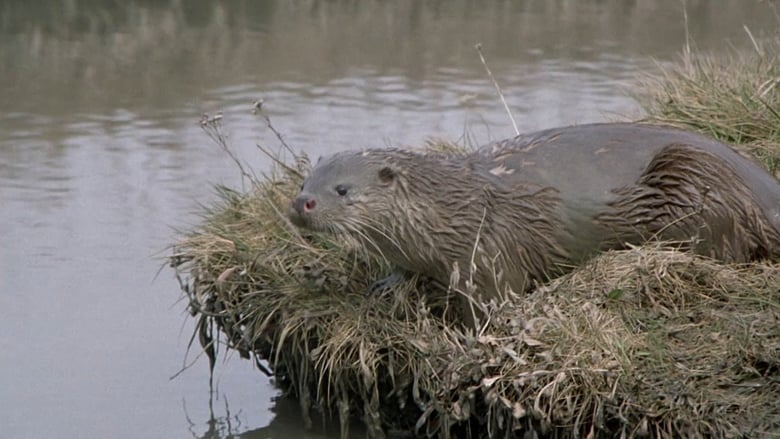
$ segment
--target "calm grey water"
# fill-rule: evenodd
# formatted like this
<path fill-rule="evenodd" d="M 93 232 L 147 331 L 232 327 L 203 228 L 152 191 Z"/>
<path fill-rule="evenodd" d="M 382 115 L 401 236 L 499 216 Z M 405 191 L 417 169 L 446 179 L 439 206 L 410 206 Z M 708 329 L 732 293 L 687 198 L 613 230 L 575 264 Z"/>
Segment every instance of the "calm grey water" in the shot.
<path fill-rule="evenodd" d="M 181 369 L 192 325 L 185 315 L 177 284 L 168 268 L 155 276 L 176 233 L 197 223 L 198 204 L 213 201 L 215 182 L 239 187 L 239 173 L 231 161 L 198 130 L 200 114 L 222 111 L 237 154 L 261 171 L 268 165 L 253 144 L 275 147 L 274 137 L 249 112 L 251 101 L 263 97 L 267 113 L 292 146 L 316 155 L 339 149 L 420 143 L 430 136 L 457 139 L 465 134 L 477 144 L 512 135 L 513 130 L 473 47 L 479 42 L 522 130 L 640 115 L 637 104 L 625 96 L 639 72 L 654 69 L 654 61 L 674 62 L 685 41 L 682 6 L 678 0 L 444 1 L 142 1 L 71 0 L 56 2 L 0 1 L 0 395 L 0 436 L 120 438 L 141 437 L 319 437 L 333 432 L 304 432 L 292 402 L 274 403 L 275 389 L 250 363 L 228 355 L 216 375 L 219 399 L 209 403 L 207 363 L 203 358 L 174 380 L 168 379 Z M 687 1 L 690 34 L 699 49 L 717 51 L 731 45 L 751 49 L 743 24 L 756 35 L 775 30 L 780 22 L 770 3 L 745 0 Z"/>

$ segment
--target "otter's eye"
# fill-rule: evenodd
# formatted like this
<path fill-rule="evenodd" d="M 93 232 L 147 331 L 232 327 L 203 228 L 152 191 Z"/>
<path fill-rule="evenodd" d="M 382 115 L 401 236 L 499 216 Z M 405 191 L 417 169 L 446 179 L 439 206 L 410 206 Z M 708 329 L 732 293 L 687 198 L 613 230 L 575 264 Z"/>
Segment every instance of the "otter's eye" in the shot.
<path fill-rule="evenodd" d="M 340 196 L 344 196 L 347 194 L 348 190 L 346 186 L 342 185 L 337 185 L 335 188 L 336 193 Z"/>

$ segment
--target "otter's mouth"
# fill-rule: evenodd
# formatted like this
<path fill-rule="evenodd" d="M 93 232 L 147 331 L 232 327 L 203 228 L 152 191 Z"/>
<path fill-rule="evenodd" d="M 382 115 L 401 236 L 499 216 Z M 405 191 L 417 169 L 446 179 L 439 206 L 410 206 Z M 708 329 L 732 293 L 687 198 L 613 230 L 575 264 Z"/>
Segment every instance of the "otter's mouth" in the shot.
<path fill-rule="evenodd" d="M 296 226 L 300 228 L 313 229 L 313 222 L 310 215 L 302 214 L 298 212 L 292 206 L 288 210 L 287 215 L 288 219 Z"/>
<path fill-rule="evenodd" d="M 328 233 L 337 233 L 338 228 L 330 226 L 326 223 L 319 221 L 311 213 L 301 213 L 292 207 L 290 207 L 287 212 L 287 216 L 291 223 L 297 227 L 303 229 L 310 231 Z"/>

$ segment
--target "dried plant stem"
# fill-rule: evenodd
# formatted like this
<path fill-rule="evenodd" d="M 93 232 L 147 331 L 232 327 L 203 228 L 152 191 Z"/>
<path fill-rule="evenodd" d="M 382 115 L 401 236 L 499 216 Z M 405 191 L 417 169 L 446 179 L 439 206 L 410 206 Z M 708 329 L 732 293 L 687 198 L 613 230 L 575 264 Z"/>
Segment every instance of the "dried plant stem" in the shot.
<path fill-rule="evenodd" d="M 223 115 L 219 111 L 216 115 L 212 116 L 208 114 L 203 114 L 199 123 L 202 130 L 206 133 L 208 137 L 223 149 L 226 153 L 236 164 L 243 178 L 250 182 L 254 180 L 253 176 L 247 172 L 242 163 L 229 147 L 227 137 L 222 128 L 222 121 Z"/>
<path fill-rule="evenodd" d="M 515 132 L 518 136 L 520 133 L 518 127 L 514 118 L 510 110 L 500 87 L 490 69 L 487 64 L 482 52 L 481 43 L 474 46 L 478 53 L 482 63 L 485 68 L 488 75 L 497 91 L 500 98 L 509 117 Z"/>
<path fill-rule="evenodd" d="M 295 151 L 290 147 L 284 139 L 282 135 L 272 124 L 269 116 L 262 112 L 262 107 L 264 103 L 264 99 L 260 99 L 253 103 L 253 113 L 259 116 L 264 119 L 268 128 L 272 131 L 279 141 L 282 146 L 291 154 L 294 156 L 296 155 Z"/>
<path fill-rule="evenodd" d="M 685 41 L 684 54 L 684 61 L 687 69 L 690 67 L 691 59 L 690 32 L 689 34 L 689 23 L 687 11 L 687 5 L 686 0 L 681 1 L 682 5 L 684 24 Z"/>

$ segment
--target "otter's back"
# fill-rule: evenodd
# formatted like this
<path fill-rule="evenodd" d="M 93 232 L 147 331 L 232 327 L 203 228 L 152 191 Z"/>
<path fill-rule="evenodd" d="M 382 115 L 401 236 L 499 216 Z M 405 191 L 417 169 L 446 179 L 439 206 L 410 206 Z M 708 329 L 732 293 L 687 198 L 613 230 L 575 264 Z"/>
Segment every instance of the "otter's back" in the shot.
<path fill-rule="evenodd" d="M 751 191 L 768 221 L 776 230 L 780 231 L 780 183 L 757 164 L 724 144 L 696 133 L 669 127 L 626 123 L 604 123 L 555 128 L 523 135 L 484 146 L 477 152 L 487 163 L 487 171 L 496 176 L 501 183 L 512 185 L 528 183 L 556 189 L 560 200 L 559 214 L 564 227 L 573 232 L 585 247 L 599 243 L 584 243 L 583 238 L 589 233 L 600 235 L 592 221 L 594 217 L 605 210 L 616 198 L 616 191 L 636 184 L 654 158 L 669 145 L 684 145 L 707 153 L 725 162 Z"/>

